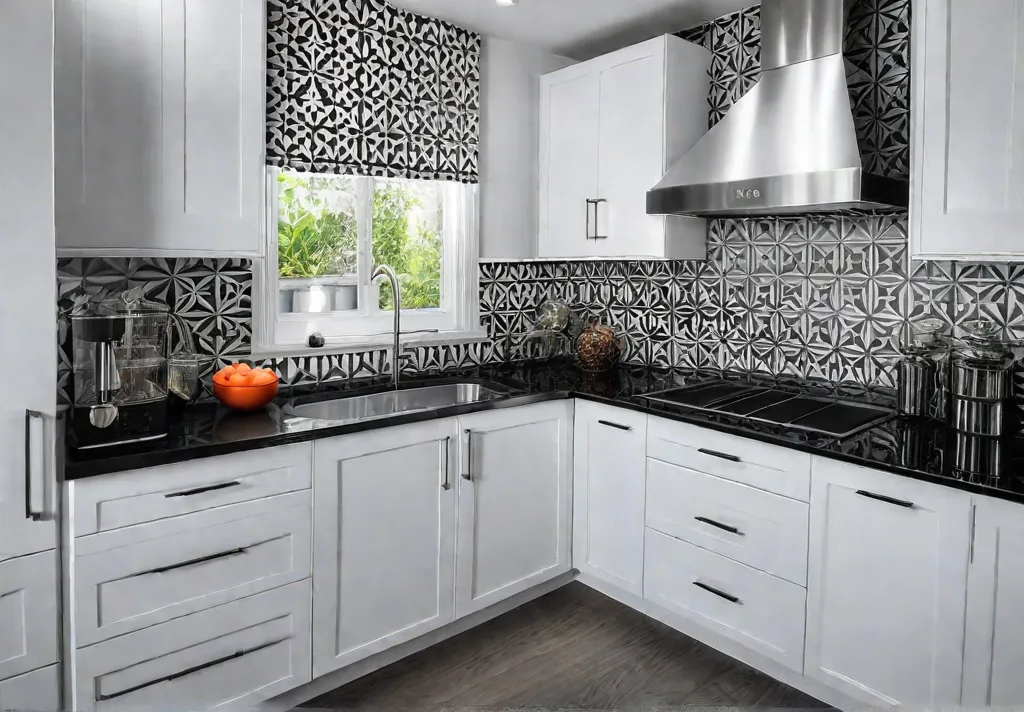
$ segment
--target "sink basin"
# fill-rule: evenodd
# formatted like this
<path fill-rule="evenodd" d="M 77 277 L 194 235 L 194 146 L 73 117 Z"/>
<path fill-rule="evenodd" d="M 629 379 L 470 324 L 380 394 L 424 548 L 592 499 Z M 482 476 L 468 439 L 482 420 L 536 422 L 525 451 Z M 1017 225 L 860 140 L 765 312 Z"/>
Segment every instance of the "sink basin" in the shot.
<path fill-rule="evenodd" d="M 295 416 L 319 420 L 339 422 L 354 422 L 388 417 L 406 413 L 428 410 L 503 398 L 507 395 L 478 384 L 458 383 L 384 392 L 365 396 L 343 397 L 306 404 L 286 406 L 285 413 Z"/>

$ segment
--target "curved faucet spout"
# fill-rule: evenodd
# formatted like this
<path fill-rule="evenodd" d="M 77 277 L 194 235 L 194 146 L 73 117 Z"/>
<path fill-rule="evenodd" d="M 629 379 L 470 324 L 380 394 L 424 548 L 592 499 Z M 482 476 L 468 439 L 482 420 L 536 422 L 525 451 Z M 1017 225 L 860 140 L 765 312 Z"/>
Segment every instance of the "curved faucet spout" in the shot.
<path fill-rule="evenodd" d="M 401 363 L 403 359 L 400 343 L 400 323 L 401 289 L 397 275 L 391 267 L 384 263 L 375 267 L 371 277 L 371 284 L 376 285 L 386 279 L 390 284 L 393 308 L 393 341 L 392 360 L 393 382 L 395 389 L 398 390 L 400 377 Z"/>

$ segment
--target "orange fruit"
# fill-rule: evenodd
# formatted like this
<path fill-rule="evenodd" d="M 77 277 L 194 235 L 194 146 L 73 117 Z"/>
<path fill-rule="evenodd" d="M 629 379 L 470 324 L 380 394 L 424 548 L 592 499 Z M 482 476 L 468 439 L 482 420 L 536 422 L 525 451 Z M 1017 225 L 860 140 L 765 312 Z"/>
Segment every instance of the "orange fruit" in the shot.
<path fill-rule="evenodd" d="M 236 374 L 237 373 L 244 375 L 248 374 L 252 369 L 248 364 L 243 363 L 239 363 L 235 365 Z"/>
<path fill-rule="evenodd" d="M 247 378 L 245 375 L 238 373 L 234 373 L 228 378 L 227 383 L 230 385 L 234 386 L 247 385 Z"/>

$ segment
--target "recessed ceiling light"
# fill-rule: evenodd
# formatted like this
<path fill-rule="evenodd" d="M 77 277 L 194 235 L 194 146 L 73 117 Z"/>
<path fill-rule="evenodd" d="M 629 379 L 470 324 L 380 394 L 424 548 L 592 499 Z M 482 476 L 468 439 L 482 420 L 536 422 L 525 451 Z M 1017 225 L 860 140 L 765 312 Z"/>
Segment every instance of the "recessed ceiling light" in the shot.
<path fill-rule="evenodd" d="M 513 6 L 517 4 L 519 0 L 495 0 L 497 5 L 502 6 Z"/>

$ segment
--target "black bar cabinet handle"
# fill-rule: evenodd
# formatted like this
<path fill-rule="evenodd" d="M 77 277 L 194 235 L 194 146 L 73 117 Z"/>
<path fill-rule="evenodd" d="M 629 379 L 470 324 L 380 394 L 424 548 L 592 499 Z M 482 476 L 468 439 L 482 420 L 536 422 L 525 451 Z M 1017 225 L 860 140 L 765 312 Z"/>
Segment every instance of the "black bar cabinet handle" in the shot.
<path fill-rule="evenodd" d="M 708 518 L 696 515 L 695 520 L 723 530 L 733 534 L 740 535 L 742 536 L 742 532 L 736 528 L 728 525 L 723 524 Z"/>
<path fill-rule="evenodd" d="M 855 494 L 871 499 L 880 501 L 905 508 L 914 508 L 914 502 L 910 501 L 901 500 L 885 496 L 862 490 L 857 490 Z"/>
<path fill-rule="evenodd" d="M 736 597 L 710 586 L 699 581 L 694 581 L 692 584 L 708 592 L 727 600 L 732 603 L 739 603 L 740 599 Z"/>
<path fill-rule="evenodd" d="M 604 420 L 598 420 L 597 422 L 602 425 L 625 431 L 632 431 L 631 427 Z"/>
<path fill-rule="evenodd" d="M 193 559 L 164 567 L 157 568 L 146 571 L 136 575 L 160 574 L 179 569 L 193 566 L 224 558 L 240 555 L 246 553 L 247 549 L 243 547 L 228 551 Z"/>
<path fill-rule="evenodd" d="M 734 462 L 741 462 L 741 458 L 737 456 L 712 450 L 704 448 L 699 448 L 697 451 L 703 454 Z"/>
<path fill-rule="evenodd" d="M 166 493 L 165 498 L 185 497 L 229 488 L 242 485 L 239 481 L 228 482 L 184 491 L 167 494 Z"/>

